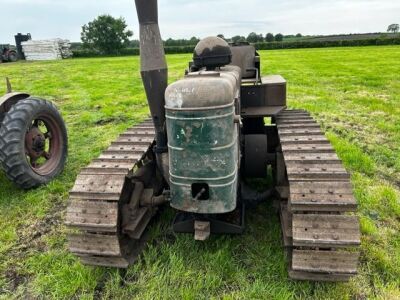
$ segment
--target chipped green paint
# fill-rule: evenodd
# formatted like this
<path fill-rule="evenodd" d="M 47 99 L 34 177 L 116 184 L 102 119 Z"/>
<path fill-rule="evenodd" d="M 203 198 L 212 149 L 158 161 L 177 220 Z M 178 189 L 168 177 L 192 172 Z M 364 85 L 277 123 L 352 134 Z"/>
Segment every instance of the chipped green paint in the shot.
<path fill-rule="evenodd" d="M 236 208 L 238 176 L 238 159 L 239 153 L 238 130 L 234 121 L 235 117 L 234 96 L 237 91 L 237 83 L 235 77 L 228 73 L 224 74 L 217 72 L 205 72 L 200 74 L 195 73 L 169 86 L 166 92 L 166 113 L 167 131 L 169 146 L 171 206 L 181 211 L 206 214 L 217 214 L 231 212 Z"/>
<path fill-rule="evenodd" d="M 169 142 L 171 197 L 171 206 L 180 210 L 198 213 L 223 213 L 233 211 L 236 207 L 236 199 L 238 174 L 237 165 L 238 151 L 237 130 L 234 124 L 234 109 L 233 104 L 228 107 L 193 113 L 189 111 L 167 111 L 167 129 Z M 209 200 L 196 200 L 192 190 L 192 184 L 209 184 Z"/>

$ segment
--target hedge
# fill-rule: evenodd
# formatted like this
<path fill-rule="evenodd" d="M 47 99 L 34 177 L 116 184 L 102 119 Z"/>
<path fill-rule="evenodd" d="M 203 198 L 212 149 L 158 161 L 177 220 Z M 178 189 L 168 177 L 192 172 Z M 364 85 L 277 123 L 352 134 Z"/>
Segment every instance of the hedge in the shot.
<path fill-rule="evenodd" d="M 139 55 L 140 53 L 139 49 L 137 48 L 124 48 L 126 49 L 122 49 L 119 53 L 106 55 L 94 50 L 82 49 L 74 49 L 72 50 L 73 54 L 73 57 L 105 57 L 122 56 L 126 56 Z"/>
<path fill-rule="evenodd" d="M 122 56 L 126 56 L 139 55 L 140 53 L 139 48 L 126 48 L 121 50 L 118 54 L 112 54 L 106 55 L 99 52 L 93 50 L 81 49 L 76 49 L 72 50 L 74 58 L 75 57 L 105 57 Z M 175 46 L 173 47 L 165 47 L 165 52 L 168 54 L 191 53 L 193 53 L 195 46 Z"/>
<path fill-rule="evenodd" d="M 263 50 L 286 49 L 311 48 L 337 47 L 365 46 L 388 45 L 400 45 L 400 38 L 372 38 L 374 39 L 352 40 L 347 40 L 325 41 L 305 41 L 283 42 L 259 43 L 255 44 L 257 50 Z"/>
<path fill-rule="evenodd" d="M 377 38 L 357 40 L 347 40 L 325 41 L 304 41 L 282 42 L 272 42 L 268 43 L 266 42 L 254 44 L 257 50 L 291 49 L 308 48 L 340 47 L 363 46 L 386 45 L 400 45 L 400 37 L 396 38 Z M 74 57 L 89 57 L 112 56 L 126 56 L 139 55 L 140 53 L 139 48 L 127 48 L 121 50 L 118 54 L 110 55 L 106 55 L 92 50 L 76 49 L 72 50 Z M 165 47 L 165 52 L 168 54 L 193 53 L 195 46 L 175 46 Z"/>

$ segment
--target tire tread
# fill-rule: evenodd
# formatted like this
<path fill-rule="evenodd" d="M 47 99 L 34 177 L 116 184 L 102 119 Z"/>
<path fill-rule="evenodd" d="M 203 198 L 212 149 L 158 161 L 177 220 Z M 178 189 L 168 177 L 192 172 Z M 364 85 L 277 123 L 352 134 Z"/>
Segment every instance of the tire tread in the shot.
<path fill-rule="evenodd" d="M 5 115 L 0 128 L 0 164 L 5 173 L 8 178 L 23 189 L 31 189 L 48 182 L 53 178 L 48 178 L 44 176 L 32 176 L 30 170 L 29 164 L 21 159 L 21 151 L 26 151 L 20 146 L 21 138 L 25 137 L 25 128 L 27 121 L 32 119 L 32 115 L 35 110 L 44 109 L 52 114 L 57 116 L 57 119 L 63 121 L 55 105 L 48 101 L 38 98 L 30 97 L 16 103 Z M 64 122 L 61 127 L 64 132 L 65 142 L 65 149 L 62 149 L 63 155 L 61 165 L 56 172 L 55 176 L 62 172 L 67 156 L 67 150 L 68 146 L 67 135 Z"/>

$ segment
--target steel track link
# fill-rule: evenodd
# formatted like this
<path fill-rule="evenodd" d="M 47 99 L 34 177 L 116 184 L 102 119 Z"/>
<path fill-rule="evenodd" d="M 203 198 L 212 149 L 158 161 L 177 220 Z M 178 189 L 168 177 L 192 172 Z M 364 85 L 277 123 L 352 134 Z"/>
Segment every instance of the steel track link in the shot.
<path fill-rule="evenodd" d="M 357 210 L 357 204 L 352 192 L 349 176 L 328 140 L 321 131 L 320 127 L 306 111 L 298 110 L 285 110 L 276 118 L 276 122 L 287 174 L 289 194 L 287 201 L 281 201 L 281 222 L 284 242 L 289 258 L 289 276 L 293 279 L 319 281 L 346 281 L 356 274 L 359 255 L 358 248 L 360 244 L 359 218 L 348 213 Z"/>
<path fill-rule="evenodd" d="M 69 250 L 79 257 L 84 264 L 102 266 L 124 268 L 128 267 L 138 255 L 144 246 L 145 235 L 136 240 L 130 239 L 121 233 L 121 217 L 122 195 L 125 179 L 129 172 L 144 158 L 154 141 L 154 129 L 152 121 L 148 120 L 124 132 L 115 142 L 96 159 L 91 162 L 78 176 L 74 186 L 70 192 L 69 204 L 67 208 L 66 225 L 72 229 L 68 237 Z"/>

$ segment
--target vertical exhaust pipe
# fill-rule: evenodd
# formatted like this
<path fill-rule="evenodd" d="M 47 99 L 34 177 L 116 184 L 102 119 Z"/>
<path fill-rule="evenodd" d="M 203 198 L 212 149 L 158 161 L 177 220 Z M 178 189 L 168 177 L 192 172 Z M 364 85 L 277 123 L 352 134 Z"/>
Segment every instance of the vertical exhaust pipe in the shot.
<path fill-rule="evenodd" d="M 163 44 L 158 23 L 158 0 L 135 0 L 136 7 L 140 28 L 140 48 L 141 70 L 141 75 L 156 132 L 156 155 L 158 168 L 162 173 L 165 180 L 169 183 L 168 143 L 167 138 L 165 120 L 165 91 L 168 85 L 168 71 Z"/>
<path fill-rule="evenodd" d="M 163 153 L 167 152 L 167 138 L 165 124 L 165 93 L 168 83 L 168 71 L 163 44 L 158 23 L 158 5 L 157 0 L 135 0 L 140 28 L 140 47 L 141 69 L 141 75 L 156 132 L 157 153 Z"/>
<path fill-rule="evenodd" d="M 6 77 L 6 85 L 7 93 L 12 93 L 12 88 L 11 83 L 8 77 Z"/>

